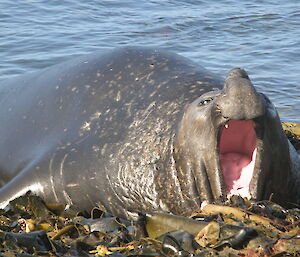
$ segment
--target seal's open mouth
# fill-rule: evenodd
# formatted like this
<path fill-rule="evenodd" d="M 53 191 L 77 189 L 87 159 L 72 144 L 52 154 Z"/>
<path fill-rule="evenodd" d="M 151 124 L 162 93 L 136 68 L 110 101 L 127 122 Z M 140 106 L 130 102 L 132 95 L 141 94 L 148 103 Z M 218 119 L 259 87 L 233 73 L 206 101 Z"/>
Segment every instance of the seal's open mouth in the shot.
<path fill-rule="evenodd" d="M 242 197 L 250 196 L 249 187 L 253 174 L 257 149 L 256 146 L 256 133 L 254 127 L 255 123 L 251 120 L 230 120 L 221 128 L 219 136 L 219 155 L 220 165 L 225 183 L 229 193 L 244 196 Z"/>

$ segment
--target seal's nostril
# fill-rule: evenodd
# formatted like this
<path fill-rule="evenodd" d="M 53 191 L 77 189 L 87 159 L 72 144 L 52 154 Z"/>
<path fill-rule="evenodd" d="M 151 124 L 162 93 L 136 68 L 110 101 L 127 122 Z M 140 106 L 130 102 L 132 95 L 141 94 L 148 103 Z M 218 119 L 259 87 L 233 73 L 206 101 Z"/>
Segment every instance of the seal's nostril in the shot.
<path fill-rule="evenodd" d="M 232 69 L 232 70 L 228 72 L 226 79 L 238 78 L 242 78 L 250 80 L 249 79 L 249 77 L 247 73 L 244 69 L 239 68 L 236 68 Z"/>

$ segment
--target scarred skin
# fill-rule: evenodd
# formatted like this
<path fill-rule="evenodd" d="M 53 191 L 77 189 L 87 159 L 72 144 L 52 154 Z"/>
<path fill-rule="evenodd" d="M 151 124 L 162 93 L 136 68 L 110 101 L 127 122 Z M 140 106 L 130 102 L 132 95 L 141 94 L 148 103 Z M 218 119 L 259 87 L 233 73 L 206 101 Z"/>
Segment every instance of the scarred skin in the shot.
<path fill-rule="evenodd" d="M 7 80 L 0 81 L 0 124 L 0 177 L 5 185 L 0 191 L 0 204 L 3 208 L 9 201 L 30 190 L 44 199 L 46 203 L 63 203 L 86 212 L 96 206 L 117 216 L 129 218 L 132 212 L 164 211 L 186 216 L 199 207 L 204 200 L 211 202 L 225 199 L 230 190 L 225 184 L 218 153 L 220 130 L 229 120 L 251 120 L 255 121 L 257 152 L 253 174 L 249 187 L 249 194 L 255 199 L 267 199 L 273 193 L 273 200 L 279 203 L 299 202 L 299 159 L 285 137 L 275 108 L 267 98 L 255 90 L 244 70 L 233 69 L 226 78 L 224 88 L 221 80 L 200 66 L 176 54 L 147 48 L 128 47 L 111 51 L 105 54 L 97 53 L 77 58 L 51 67 L 42 71 Z"/>

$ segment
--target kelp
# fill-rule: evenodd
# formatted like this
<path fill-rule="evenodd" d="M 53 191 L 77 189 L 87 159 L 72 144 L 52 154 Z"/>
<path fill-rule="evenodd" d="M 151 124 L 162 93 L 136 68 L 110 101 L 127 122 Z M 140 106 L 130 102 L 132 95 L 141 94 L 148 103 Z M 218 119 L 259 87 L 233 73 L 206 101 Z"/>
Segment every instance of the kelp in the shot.
<path fill-rule="evenodd" d="M 287 122 L 282 122 L 282 126 L 284 131 L 286 135 L 290 141 L 294 146 L 297 149 L 295 150 L 300 150 L 300 124 L 293 123 Z"/>
<path fill-rule="evenodd" d="M 39 197 L 28 194 L 11 202 L 5 209 L 0 211 L 0 256 L 286 256 L 300 256 L 300 209 L 295 208 L 287 210 L 277 204 L 267 201 L 254 202 L 235 196 L 223 205 L 217 205 L 209 204 L 197 211 L 190 217 L 184 217 L 163 213 L 152 213 L 138 214 L 139 218 L 135 223 L 114 217 L 108 214 L 94 210 L 88 217 L 82 214 L 71 216 L 60 211 L 59 213 L 49 209 Z"/>

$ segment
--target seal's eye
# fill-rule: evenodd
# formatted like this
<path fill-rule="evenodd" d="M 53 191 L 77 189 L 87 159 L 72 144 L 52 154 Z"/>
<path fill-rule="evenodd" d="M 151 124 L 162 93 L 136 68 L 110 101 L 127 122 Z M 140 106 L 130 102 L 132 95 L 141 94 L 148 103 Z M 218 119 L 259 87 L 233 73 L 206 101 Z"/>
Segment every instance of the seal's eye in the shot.
<path fill-rule="evenodd" d="M 207 105 L 209 103 L 214 99 L 212 98 L 208 98 L 206 99 L 205 99 L 199 102 L 198 105 L 199 106 Z"/>

